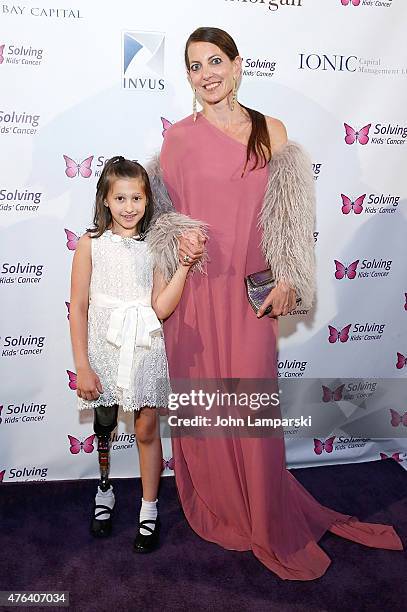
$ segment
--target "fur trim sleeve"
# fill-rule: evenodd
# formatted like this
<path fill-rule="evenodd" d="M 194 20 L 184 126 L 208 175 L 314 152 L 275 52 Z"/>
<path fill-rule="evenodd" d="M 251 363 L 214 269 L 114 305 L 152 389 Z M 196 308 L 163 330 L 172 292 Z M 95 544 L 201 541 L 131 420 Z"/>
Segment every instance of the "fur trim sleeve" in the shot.
<path fill-rule="evenodd" d="M 168 283 L 175 273 L 179 265 L 178 248 L 178 239 L 183 233 L 193 230 L 198 230 L 207 240 L 207 225 L 182 214 L 174 212 L 168 212 L 159 216 L 148 232 L 146 239 L 148 245 L 153 256 L 154 264 L 161 272 Z M 196 269 L 205 274 L 205 265 L 208 258 L 205 250 L 203 257 L 191 267 L 192 272 Z"/>
<path fill-rule="evenodd" d="M 174 211 L 174 207 L 166 188 L 162 176 L 162 171 L 160 163 L 160 155 L 156 154 L 145 167 L 149 178 L 154 200 L 154 216 L 157 217 L 163 213 Z"/>
<path fill-rule="evenodd" d="M 276 280 L 285 280 L 296 289 L 298 296 L 302 298 L 302 306 L 309 308 L 313 302 L 315 290 L 315 256 L 314 252 L 315 190 L 311 161 L 300 145 L 290 140 L 279 152 L 275 154 L 269 164 L 269 178 L 262 208 L 259 218 L 259 224 L 262 229 L 261 247 Z"/>

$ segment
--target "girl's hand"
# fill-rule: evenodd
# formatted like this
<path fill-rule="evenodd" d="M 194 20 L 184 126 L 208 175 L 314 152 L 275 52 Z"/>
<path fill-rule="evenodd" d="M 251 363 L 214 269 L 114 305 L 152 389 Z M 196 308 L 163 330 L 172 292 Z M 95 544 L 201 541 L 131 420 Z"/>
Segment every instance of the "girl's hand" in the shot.
<path fill-rule="evenodd" d="M 283 315 L 284 316 L 296 308 L 296 292 L 284 281 L 279 281 L 276 286 L 271 291 L 259 309 L 257 315 L 258 319 L 262 316 L 269 305 L 272 305 L 272 310 L 268 315 L 268 317 L 272 318 Z"/>
<path fill-rule="evenodd" d="M 178 239 L 179 245 L 179 261 L 184 266 L 190 267 L 202 257 L 204 250 L 205 239 L 198 230 L 191 230 L 186 232 Z"/>
<path fill-rule="evenodd" d="M 96 373 L 89 367 L 85 369 L 78 369 L 77 374 L 77 395 L 81 398 L 87 400 L 96 400 L 103 392 L 100 380 Z"/>

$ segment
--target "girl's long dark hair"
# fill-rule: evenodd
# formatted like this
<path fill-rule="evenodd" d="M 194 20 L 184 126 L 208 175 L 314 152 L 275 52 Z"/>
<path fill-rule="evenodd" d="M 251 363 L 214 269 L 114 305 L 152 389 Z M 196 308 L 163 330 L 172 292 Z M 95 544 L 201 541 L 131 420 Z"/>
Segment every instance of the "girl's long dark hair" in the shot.
<path fill-rule="evenodd" d="M 239 102 L 240 106 L 246 110 L 251 120 L 252 128 L 247 147 L 247 155 L 243 174 L 251 157 L 253 155 L 254 164 L 252 170 L 259 166 L 263 167 L 271 160 L 271 144 L 265 116 L 261 113 L 245 106 Z M 233 39 L 226 31 L 213 27 L 200 27 L 193 32 L 189 37 L 186 43 L 185 50 L 185 64 L 188 72 L 190 68 L 188 53 L 189 44 L 196 42 L 207 42 L 217 45 L 226 55 L 232 61 L 240 54 Z"/>
<path fill-rule="evenodd" d="M 88 230 L 91 234 L 91 238 L 99 238 L 112 224 L 112 216 L 109 208 L 104 204 L 113 180 L 123 178 L 133 178 L 140 179 L 143 185 L 146 197 L 146 208 L 145 213 L 139 224 L 138 231 L 142 240 L 148 228 L 154 213 L 153 198 L 149 178 L 145 169 L 137 162 L 126 159 L 121 156 L 116 156 L 109 159 L 106 163 L 97 184 L 93 223 L 94 227 Z"/>

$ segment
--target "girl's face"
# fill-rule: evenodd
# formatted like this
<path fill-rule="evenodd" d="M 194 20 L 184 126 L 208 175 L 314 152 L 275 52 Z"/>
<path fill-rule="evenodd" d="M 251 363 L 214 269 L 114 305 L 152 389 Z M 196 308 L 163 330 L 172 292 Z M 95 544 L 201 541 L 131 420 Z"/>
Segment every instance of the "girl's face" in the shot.
<path fill-rule="evenodd" d="M 234 79 L 238 80 L 241 70 L 241 59 L 238 55 L 232 62 L 228 57 L 219 47 L 211 43 L 203 42 L 196 42 L 190 44 L 188 48 L 188 55 L 190 66 L 188 73 L 188 77 L 192 86 L 203 103 L 212 104 L 216 104 L 227 98 L 233 89 Z"/>
<path fill-rule="evenodd" d="M 109 208 L 112 216 L 112 224 L 111 231 L 122 236 L 133 236 L 137 234 L 137 227 L 144 215 L 147 203 L 143 182 L 137 178 L 117 178 L 112 181 L 110 187 L 105 203 Z"/>

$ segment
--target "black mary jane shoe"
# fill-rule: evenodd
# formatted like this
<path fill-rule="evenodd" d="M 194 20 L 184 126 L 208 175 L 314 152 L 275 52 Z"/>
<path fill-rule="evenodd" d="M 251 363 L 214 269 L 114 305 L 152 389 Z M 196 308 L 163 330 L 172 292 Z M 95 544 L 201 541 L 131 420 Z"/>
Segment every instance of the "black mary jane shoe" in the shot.
<path fill-rule="evenodd" d="M 113 509 L 107 506 L 103 505 L 95 505 L 94 508 L 93 515 L 91 523 L 91 532 L 93 536 L 102 538 L 107 537 L 111 535 L 112 527 L 112 515 Z M 110 516 L 106 519 L 99 519 L 97 517 L 107 513 Z"/>
<path fill-rule="evenodd" d="M 140 522 L 139 526 L 139 530 L 142 528 L 150 532 L 150 535 L 144 535 L 139 532 L 138 533 L 134 541 L 134 551 L 137 553 L 148 553 L 153 551 L 158 547 L 160 526 L 159 517 L 155 520 L 145 520 Z"/>

